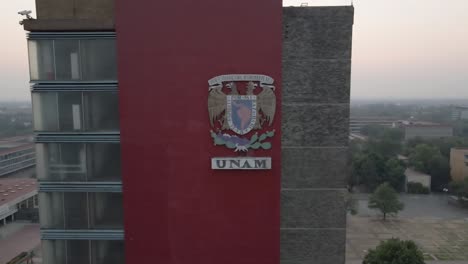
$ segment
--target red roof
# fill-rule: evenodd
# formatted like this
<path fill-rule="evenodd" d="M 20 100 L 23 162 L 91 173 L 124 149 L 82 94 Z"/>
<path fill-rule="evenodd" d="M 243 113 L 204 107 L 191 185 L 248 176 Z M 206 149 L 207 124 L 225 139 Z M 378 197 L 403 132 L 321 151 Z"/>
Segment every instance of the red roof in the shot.
<path fill-rule="evenodd" d="M 0 179 L 0 206 L 10 203 L 16 199 L 33 192 L 37 191 L 38 188 L 36 179 L 26 178 L 9 178 L 5 179 Z"/>

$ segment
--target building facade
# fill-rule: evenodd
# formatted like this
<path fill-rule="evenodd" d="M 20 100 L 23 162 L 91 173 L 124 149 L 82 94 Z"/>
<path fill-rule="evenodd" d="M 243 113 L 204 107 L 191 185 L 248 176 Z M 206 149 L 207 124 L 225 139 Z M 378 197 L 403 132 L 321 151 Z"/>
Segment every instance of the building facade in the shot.
<path fill-rule="evenodd" d="M 405 175 L 405 190 L 408 191 L 408 183 L 419 183 L 421 184 L 429 190 L 431 189 L 431 175 L 426 174 L 415 170 L 410 168 L 407 168 L 404 173 Z"/>
<path fill-rule="evenodd" d="M 379 117 L 359 116 L 351 116 L 350 121 L 350 131 L 351 133 L 360 134 L 362 133 L 362 129 L 367 126 L 379 126 L 390 127 L 388 128 L 394 127 L 398 124 L 398 120 L 394 118 Z"/>
<path fill-rule="evenodd" d="M 35 165 L 36 161 L 34 146 L 33 144 L 27 144 L 22 146 L 4 150 L 0 150 L 0 177 L 8 175 L 17 171 L 32 167 Z"/>
<path fill-rule="evenodd" d="M 37 221 L 38 196 L 37 187 L 37 183 L 35 179 L 0 179 L 0 224 L 6 225 L 8 222 L 12 222 L 16 219 Z"/>
<path fill-rule="evenodd" d="M 453 121 L 466 120 L 468 119 L 468 107 L 464 106 L 454 106 L 452 109 L 452 119 Z"/>
<path fill-rule="evenodd" d="M 450 152 L 450 165 L 451 179 L 454 181 L 462 181 L 466 178 L 468 177 L 468 149 L 466 148 L 452 148 Z"/>
<path fill-rule="evenodd" d="M 43 262 L 52 264 L 91 263 L 124 263 L 122 190 L 120 160 L 117 62 L 115 33 L 113 23 L 113 1 L 36 1 L 37 19 L 24 21 L 25 29 L 29 31 L 28 38 L 30 73 L 37 158 L 37 177 L 39 181 L 39 200 Z"/>
<path fill-rule="evenodd" d="M 405 139 L 406 140 L 414 138 L 432 139 L 452 137 L 453 135 L 453 129 L 451 126 L 437 125 L 404 125 Z"/>
<path fill-rule="evenodd" d="M 345 202 L 349 124 L 349 106 L 353 7 L 282 8 L 280 0 L 194 1 L 101 0 L 89 1 L 36 0 L 37 18 L 23 21 L 28 37 L 39 187 L 40 220 L 44 263 L 52 264 L 163 263 L 226 263 L 341 264 L 345 262 L 346 217 Z M 222 74 L 241 76 L 268 74 L 274 82 L 277 116 L 271 122 L 272 130 L 261 136 L 275 134 L 268 149 L 248 152 L 244 156 L 269 156 L 272 161 L 271 170 L 247 171 L 215 171 L 210 168 L 210 156 L 233 156 L 232 150 L 218 148 L 209 135 L 206 101 L 209 79 Z"/>

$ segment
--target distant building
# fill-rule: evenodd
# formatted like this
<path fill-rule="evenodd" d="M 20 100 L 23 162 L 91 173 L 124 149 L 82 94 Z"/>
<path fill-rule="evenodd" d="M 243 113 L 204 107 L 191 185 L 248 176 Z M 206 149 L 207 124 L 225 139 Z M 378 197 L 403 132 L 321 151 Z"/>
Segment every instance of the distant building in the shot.
<path fill-rule="evenodd" d="M 464 178 L 468 177 L 468 148 L 452 148 L 450 154 L 450 163 L 451 177 L 453 181 L 460 181 L 464 180 Z"/>
<path fill-rule="evenodd" d="M 350 133 L 356 134 L 360 134 L 363 127 L 365 127 L 371 125 L 376 125 L 388 127 L 394 127 L 398 120 L 388 117 L 382 117 L 362 116 L 358 117 L 354 116 L 356 117 L 350 117 Z"/>
<path fill-rule="evenodd" d="M 34 145 L 29 137 L 14 137 L 16 138 L 11 138 L 0 140 L 0 177 L 34 166 L 36 162 Z"/>
<path fill-rule="evenodd" d="M 453 121 L 464 120 L 468 120 L 468 107 L 464 106 L 454 106 L 452 110 L 452 119 Z"/>
<path fill-rule="evenodd" d="M 397 155 L 397 159 L 401 161 L 406 164 L 408 164 L 409 160 L 410 159 L 406 156 L 402 155 L 398 154 L 400 155 Z"/>
<path fill-rule="evenodd" d="M 12 222 L 16 219 L 29 220 L 37 221 L 38 215 L 37 183 L 35 179 L 0 179 L 0 224 L 6 225 L 8 221 Z"/>
<path fill-rule="evenodd" d="M 418 138 L 429 139 L 452 137 L 453 135 L 453 129 L 451 126 L 443 125 L 435 123 L 427 122 L 404 122 L 399 124 L 404 130 L 405 140 L 420 137 Z"/>
<path fill-rule="evenodd" d="M 425 187 L 427 187 L 430 191 L 431 185 L 431 176 L 427 174 L 420 172 L 410 168 L 408 168 L 405 170 L 405 174 L 406 182 L 405 186 L 407 189 L 407 184 L 411 182 L 416 183 L 420 183 Z"/>

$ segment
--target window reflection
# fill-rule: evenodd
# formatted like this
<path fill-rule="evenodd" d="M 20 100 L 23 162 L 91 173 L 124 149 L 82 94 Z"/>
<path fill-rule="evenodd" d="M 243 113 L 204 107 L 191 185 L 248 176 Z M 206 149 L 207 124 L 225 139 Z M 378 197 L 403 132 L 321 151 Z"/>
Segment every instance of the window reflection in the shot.
<path fill-rule="evenodd" d="M 79 240 L 45 240 L 42 242 L 43 256 L 43 263 L 54 264 L 72 264 L 76 263 L 83 264 L 124 264 L 124 245 L 123 241 Z"/>
<path fill-rule="evenodd" d="M 56 40 L 29 40 L 30 78 L 34 81 L 88 81 L 107 80 L 105 81 L 117 80 L 116 52 L 115 39 L 84 39 L 80 40 L 76 39 L 58 39 Z"/>
<path fill-rule="evenodd" d="M 41 224 L 43 228 L 50 229 L 123 229 L 122 193 L 81 193 L 69 192 L 65 193 L 59 192 L 52 192 L 50 193 L 39 193 L 39 209 Z"/>
<path fill-rule="evenodd" d="M 98 131 L 119 131 L 119 126 L 118 93 L 114 92 L 38 92 L 33 93 L 34 121 L 34 131 L 55 132 Z"/>
<path fill-rule="evenodd" d="M 37 166 L 38 179 L 44 181 L 121 181 L 120 156 L 120 144 L 116 143 L 90 143 L 86 144 L 80 143 L 43 143 L 41 144 L 36 144 L 37 156 L 38 161 Z"/>

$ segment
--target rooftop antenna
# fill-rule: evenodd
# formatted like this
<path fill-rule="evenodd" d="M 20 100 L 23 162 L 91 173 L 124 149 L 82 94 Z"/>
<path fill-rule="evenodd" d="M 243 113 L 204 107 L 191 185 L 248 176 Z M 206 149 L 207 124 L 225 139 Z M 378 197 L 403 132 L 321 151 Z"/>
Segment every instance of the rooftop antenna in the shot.
<path fill-rule="evenodd" d="M 304 7 L 308 7 L 308 3 L 301 3 L 301 5 L 299 6 Z"/>

